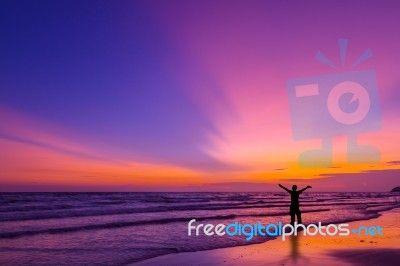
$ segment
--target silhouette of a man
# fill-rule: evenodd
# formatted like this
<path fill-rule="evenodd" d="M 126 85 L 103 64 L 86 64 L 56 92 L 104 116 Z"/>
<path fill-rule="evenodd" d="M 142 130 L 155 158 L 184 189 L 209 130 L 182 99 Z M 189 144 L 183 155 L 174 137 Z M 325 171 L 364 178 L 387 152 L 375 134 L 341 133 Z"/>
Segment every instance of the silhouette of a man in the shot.
<path fill-rule="evenodd" d="M 279 186 L 291 194 L 291 203 L 290 208 L 291 224 L 294 225 L 295 220 L 295 216 L 297 216 L 297 220 L 298 224 L 302 224 L 301 213 L 299 206 L 299 195 L 304 191 L 309 188 L 313 188 L 310 186 L 308 186 L 298 191 L 297 190 L 297 186 L 295 185 L 292 186 L 292 190 L 290 190 L 280 184 L 279 185 Z"/>

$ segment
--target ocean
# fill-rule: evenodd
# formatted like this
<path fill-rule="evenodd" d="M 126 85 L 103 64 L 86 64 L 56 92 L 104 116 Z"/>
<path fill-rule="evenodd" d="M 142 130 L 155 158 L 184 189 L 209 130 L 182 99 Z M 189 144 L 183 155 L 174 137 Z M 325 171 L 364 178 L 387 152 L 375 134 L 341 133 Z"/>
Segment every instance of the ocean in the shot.
<path fill-rule="evenodd" d="M 247 242 L 244 236 L 228 237 L 187 236 L 187 227 L 189 220 L 194 219 L 200 222 L 216 224 L 237 222 L 244 223 L 276 223 L 280 221 L 289 224 L 289 214 L 290 196 L 286 193 L 235 193 L 230 193 L 0 193 L 0 265 L 125 265 L 165 254 L 212 249 L 258 243 L 270 240 L 272 238 L 256 237 Z M 367 219 L 379 216 L 379 211 L 389 210 L 400 206 L 399 194 L 387 193 L 322 193 L 304 192 L 300 198 L 303 223 L 336 223 Z"/>

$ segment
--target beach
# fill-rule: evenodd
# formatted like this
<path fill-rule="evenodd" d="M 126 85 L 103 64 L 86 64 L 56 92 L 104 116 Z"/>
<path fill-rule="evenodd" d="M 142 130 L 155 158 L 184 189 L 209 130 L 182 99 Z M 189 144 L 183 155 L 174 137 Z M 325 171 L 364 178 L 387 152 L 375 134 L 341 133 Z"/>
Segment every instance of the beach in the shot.
<path fill-rule="evenodd" d="M 297 237 L 293 236 L 283 242 L 280 238 L 260 244 L 217 249 L 213 250 L 183 253 L 177 254 L 171 254 L 151 259 L 133 264 L 137 266 L 172 265 L 229 265 L 233 266 L 240 265 L 329 265 L 398 265 L 400 260 L 400 208 L 387 211 L 381 212 L 379 217 L 367 220 L 357 221 L 349 223 L 351 228 L 362 226 L 375 226 L 380 225 L 383 229 L 383 236 L 377 236 L 351 235 L 344 237 L 335 236 L 331 237 L 313 236 L 303 236 L 300 231 Z"/>
<path fill-rule="evenodd" d="M 93 265 L 130 265 L 136 263 L 140 265 L 219 265 L 224 263 L 228 265 L 264 265 L 267 261 L 274 265 L 278 263 L 286 264 L 303 263 L 305 258 L 315 264 L 337 257 L 338 252 L 349 260 L 358 255 L 348 252 L 380 252 L 372 258 L 381 256 L 385 259 L 391 258 L 392 248 L 399 248 L 399 195 L 392 193 L 367 193 L 359 192 L 327 193 L 309 192 L 302 195 L 301 207 L 304 224 L 318 223 L 329 224 L 345 223 L 370 225 L 378 223 L 384 230 L 384 237 L 365 238 L 351 236 L 344 238 L 329 238 L 307 237 L 289 238 L 285 241 L 271 237 L 255 236 L 248 242 L 244 236 L 208 237 L 204 235 L 188 237 L 188 222 L 196 218 L 196 223 L 219 224 L 242 223 L 256 224 L 260 221 L 264 224 L 288 223 L 290 218 L 288 212 L 290 197 L 284 193 L 254 193 L 220 192 L 222 193 L 0 193 L 0 265 Z M 343 259 L 339 263 L 347 263 Z"/>

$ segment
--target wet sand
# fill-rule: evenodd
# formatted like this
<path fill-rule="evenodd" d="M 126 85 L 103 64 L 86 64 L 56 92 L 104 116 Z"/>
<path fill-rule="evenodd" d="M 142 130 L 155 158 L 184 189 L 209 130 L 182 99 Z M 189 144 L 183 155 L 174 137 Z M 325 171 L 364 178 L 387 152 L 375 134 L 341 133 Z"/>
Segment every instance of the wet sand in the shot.
<path fill-rule="evenodd" d="M 142 266 L 167 265 L 232 265 L 236 266 L 243 265 L 357 265 L 399 265 L 400 257 L 400 208 L 389 211 L 382 212 L 380 217 L 374 219 L 358 221 L 349 223 L 350 229 L 362 226 L 381 226 L 383 228 L 383 236 L 370 236 L 350 234 L 349 236 L 335 236 L 331 237 L 313 236 L 303 236 L 301 232 L 296 236 L 289 237 L 285 242 L 280 238 L 260 244 L 219 249 L 166 255 L 136 263 L 133 265 Z"/>

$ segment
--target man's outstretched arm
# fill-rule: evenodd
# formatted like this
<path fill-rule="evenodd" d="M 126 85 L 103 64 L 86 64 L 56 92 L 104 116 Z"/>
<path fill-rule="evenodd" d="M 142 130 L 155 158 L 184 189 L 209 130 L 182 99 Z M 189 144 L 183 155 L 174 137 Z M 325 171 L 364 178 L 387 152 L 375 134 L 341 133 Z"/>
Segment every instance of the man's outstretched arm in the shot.
<path fill-rule="evenodd" d="M 300 190 L 298 191 L 301 192 L 302 192 L 309 188 L 313 188 L 310 186 L 308 186 Z"/>
<path fill-rule="evenodd" d="M 291 191 L 282 185 L 280 183 L 279 186 L 285 190 L 290 193 Z"/>

